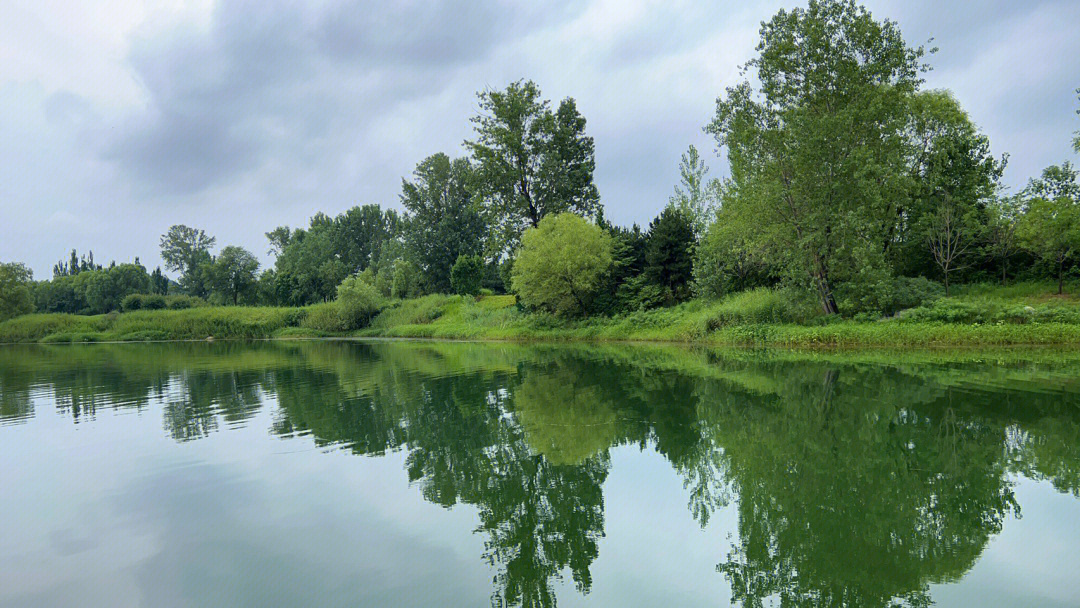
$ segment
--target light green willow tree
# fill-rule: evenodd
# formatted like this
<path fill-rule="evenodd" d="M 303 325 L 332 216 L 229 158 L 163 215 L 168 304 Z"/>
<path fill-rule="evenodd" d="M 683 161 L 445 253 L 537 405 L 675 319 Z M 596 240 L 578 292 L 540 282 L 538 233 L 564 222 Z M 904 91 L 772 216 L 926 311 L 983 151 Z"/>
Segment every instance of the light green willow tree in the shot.
<path fill-rule="evenodd" d="M 613 238 L 604 230 L 572 212 L 542 218 L 537 227 L 524 231 L 511 274 L 512 286 L 523 304 L 561 315 L 577 314 L 585 311 L 601 283 L 601 279 L 612 263 Z"/>

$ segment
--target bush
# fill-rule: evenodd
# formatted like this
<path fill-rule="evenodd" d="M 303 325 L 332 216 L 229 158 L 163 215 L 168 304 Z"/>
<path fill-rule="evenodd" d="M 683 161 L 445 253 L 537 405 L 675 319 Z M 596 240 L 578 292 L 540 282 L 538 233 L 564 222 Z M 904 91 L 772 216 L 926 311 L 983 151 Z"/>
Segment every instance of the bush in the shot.
<path fill-rule="evenodd" d="M 804 294 L 791 289 L 777 289 L 762 287 L 730 295 L 722 300 L 719 306 L 706 322 L 706 329 L 712 331 L 725 326 L 794 323 L 803 323 L 818 314 L 812 300 Z"/>
<path fill-rule="evenodd" d="M 166 308 L 167 304 L 166 297 L 159 294 L 151 294 L 147 295 L 143 295 L 141 299 L 141 305 L 144 310 L 158 310 Z"/>
<path fill-rule="evenodd" d="M 358 277 L 348 277 L 338 286 L 336 303 L 340 311 L 342 323 L 345 331 L 363 328 L 369 324 L 371 320 L 384 307 L 384 300 L 375 288 Z"/>
<path fill-rule="evenodd" d="M 122 299 L 121 304 L 121 311 L 128 312 L 143 309 L 143 294 L 129 294 Z"/>
<path fill-rule="evenodd" d="M 483 259 L 479 256 L 473 255 L 460 255 L 451 269 L 450 283 L 456 294 L 477 296 L 481 289 L 484 271 Z"/>
<path fill-rule="evenodd" d="M 944 296 L 944 288 L 940 283 L 920 277 L 891 277 L 879 272 L 872 280 L 866 277 L 862 281 L 852 282 L 837 289 L 838 303 L 845 316 L 859 316 L 859 318 L 878 318 L 882 316 L 892 316 L 902 310 L 930 304 Z"/>
<path fill-rule="evenodd" d="M 183 295 L 174 295 L 165 297 L 166 307 L 171 310 L 181 310 L 203 306 L 207 305 L 206 301 L 198 297 Z"/>

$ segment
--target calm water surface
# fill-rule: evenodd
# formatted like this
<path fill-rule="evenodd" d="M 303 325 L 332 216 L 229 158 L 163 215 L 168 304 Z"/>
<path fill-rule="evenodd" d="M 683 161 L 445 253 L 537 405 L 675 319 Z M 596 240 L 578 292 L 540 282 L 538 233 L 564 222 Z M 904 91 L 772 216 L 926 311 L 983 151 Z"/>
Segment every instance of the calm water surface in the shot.
<path fill-rule="evenodd" d="M 834 606 L 1080 606 L 1080 353 L 1009 351 L 987 354 L 813 354 L 698 351 L 646 346 L 552 347 L 471 344 L 303 342 L 0 347 L 0 606 Z"/>

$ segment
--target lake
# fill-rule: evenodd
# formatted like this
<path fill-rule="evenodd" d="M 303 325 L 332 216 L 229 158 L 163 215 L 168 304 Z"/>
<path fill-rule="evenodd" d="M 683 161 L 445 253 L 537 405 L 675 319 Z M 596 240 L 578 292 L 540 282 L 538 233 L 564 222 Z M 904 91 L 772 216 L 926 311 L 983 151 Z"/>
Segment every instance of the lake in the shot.
<path fill-rule="evenodd" d="M 1033 351 L 886 353 L 702 350 L 640 345 L 576 346 L 407 342 L 295 342 L 0 346 L 0 606 L 1079 606 L 1080 601 L 1080 353 Z"/>

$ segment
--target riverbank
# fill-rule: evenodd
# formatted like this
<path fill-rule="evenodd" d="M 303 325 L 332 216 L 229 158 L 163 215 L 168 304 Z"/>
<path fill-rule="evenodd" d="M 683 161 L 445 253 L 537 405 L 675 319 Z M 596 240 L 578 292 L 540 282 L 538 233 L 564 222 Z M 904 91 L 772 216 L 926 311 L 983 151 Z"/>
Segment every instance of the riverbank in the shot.
<path fill-rule="evenodd" d="M 741 294 L 722 301 L 693 301 L 671 308 L 637 312 L 618 316 L 568 320 L 519 310 L 513 296 L 466 297 L 435 295 L 389 303 L 363 330 L 339 331 L 325 321 L 333 303 L 299 308 L 251 307 L 209 307 L 180 310 L 147 310 L 91 316 L 56 314 L 31 314 L 0 323 L 0 342 L 70 343 L 75 342 L 125 341 L 331 337 L 383 337 L 525 341 L 533 340 L 682 342 L 715 345 L 919 347 L 953 346 L 1080 345 L 1080 300 L 1067 296 L 1055 296 L 1042 285 L 1022 285 L 1009 288 L 974 287 L 928 306 L 907 310 L 892 318 L 872 320 L 846 320 L 799 314 L 773 293 Z"/>

